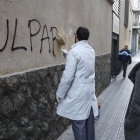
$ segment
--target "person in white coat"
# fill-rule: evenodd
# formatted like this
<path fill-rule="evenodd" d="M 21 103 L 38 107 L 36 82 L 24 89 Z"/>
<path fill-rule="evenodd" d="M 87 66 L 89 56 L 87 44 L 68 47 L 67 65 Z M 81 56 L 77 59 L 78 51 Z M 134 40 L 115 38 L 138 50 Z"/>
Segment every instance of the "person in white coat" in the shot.
<path fill-rule="evenodd" d="M 98 106 L 97 99 L 95 93 L 95 54 L 93 49 L 88 43 L 89 34 L 89 30 L 87 28 L 83 27 L 79 27 L 76 32 L 75 37 L 76 43 L 71 47 L 72 49 L 68 52 L 66 60 L 66 64 L 64 72 L 56 94 L 57 99 L 59 103 L 58 102 L 57 110 L 57 114 L 61 116 L 69 119 L 72 120 L 72 126 L 74 134 L 75 140 L 95 140 L 95 131 L 94 120 L 94 116 L 98 116 Z"/>

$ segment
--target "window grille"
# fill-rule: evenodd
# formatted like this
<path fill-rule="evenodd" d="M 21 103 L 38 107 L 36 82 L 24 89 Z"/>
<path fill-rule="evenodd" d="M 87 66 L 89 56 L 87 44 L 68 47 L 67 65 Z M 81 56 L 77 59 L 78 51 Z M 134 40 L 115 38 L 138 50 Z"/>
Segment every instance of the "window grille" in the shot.
<path fill-rule="evenodd" d="M 121 1 L 119 0 L 115 0 L 113 6 L 113 10 L 118 17 L 120 18 L 120 13 L 121 5 Z"/>

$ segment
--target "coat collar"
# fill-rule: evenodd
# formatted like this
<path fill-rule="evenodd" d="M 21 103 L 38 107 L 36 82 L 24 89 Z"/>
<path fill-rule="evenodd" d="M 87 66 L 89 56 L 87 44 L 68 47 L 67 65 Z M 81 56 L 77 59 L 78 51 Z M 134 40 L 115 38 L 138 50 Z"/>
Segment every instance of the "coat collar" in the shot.
<path fill-rule="evenodd" d="M 137 72 L 140 67 L 140 62 L 138 62 L 133 68 L 129 74 L 128 77 L 134 84 L 135 82 L 135 77 Z"/>
<path fill-rule="evenodd" d="M 78 41 L 78 42 L 71 46 L 71 48 L 73 48 L 80 44 L 82 45 L 83 44 L 88 44 L 88 41 L 86 40 L 81 40 L 83 41 Z"/>

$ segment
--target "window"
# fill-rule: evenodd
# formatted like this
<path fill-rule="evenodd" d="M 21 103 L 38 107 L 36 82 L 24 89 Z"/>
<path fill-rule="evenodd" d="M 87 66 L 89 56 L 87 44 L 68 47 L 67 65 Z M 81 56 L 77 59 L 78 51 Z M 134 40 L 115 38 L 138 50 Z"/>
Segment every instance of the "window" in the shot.
<path fill-rule="evenodd" d="M 124 23 L 127 28 L 128 25 L 129 13 L 129 0 L 125 0 L 125 12 L 124 19 Z"/>
<path fill-rule="evenodd" d="M 120 19 L 120 10 L 121 4 L 120 0 L 115 0 L 113 6 L 113 10 Z"/>

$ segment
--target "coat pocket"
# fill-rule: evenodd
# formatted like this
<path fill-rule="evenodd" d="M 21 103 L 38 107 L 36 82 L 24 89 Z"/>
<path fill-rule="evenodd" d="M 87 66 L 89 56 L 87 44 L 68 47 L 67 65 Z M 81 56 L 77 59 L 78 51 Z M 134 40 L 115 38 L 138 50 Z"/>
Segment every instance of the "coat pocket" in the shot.
<path fill-rule="evenodd" d="M 92 101 L 93 97 L 95 93 L 94 86 L 95 85 L 91 83 L 91 84 L 80 83 L 79 86 L 77 93 L 76 102 L 76 108 L 75 110 L 76 114 L 80 114 L 84 110 L 87 108 L 89 108 Z"/>
<path fill-rule="evenodd" d="M 78 80 L 74 80 L 70 87 L 68 92 L 67 95 L 68 97 L 76 99 L 79 87 L 79 83 Z"/>

